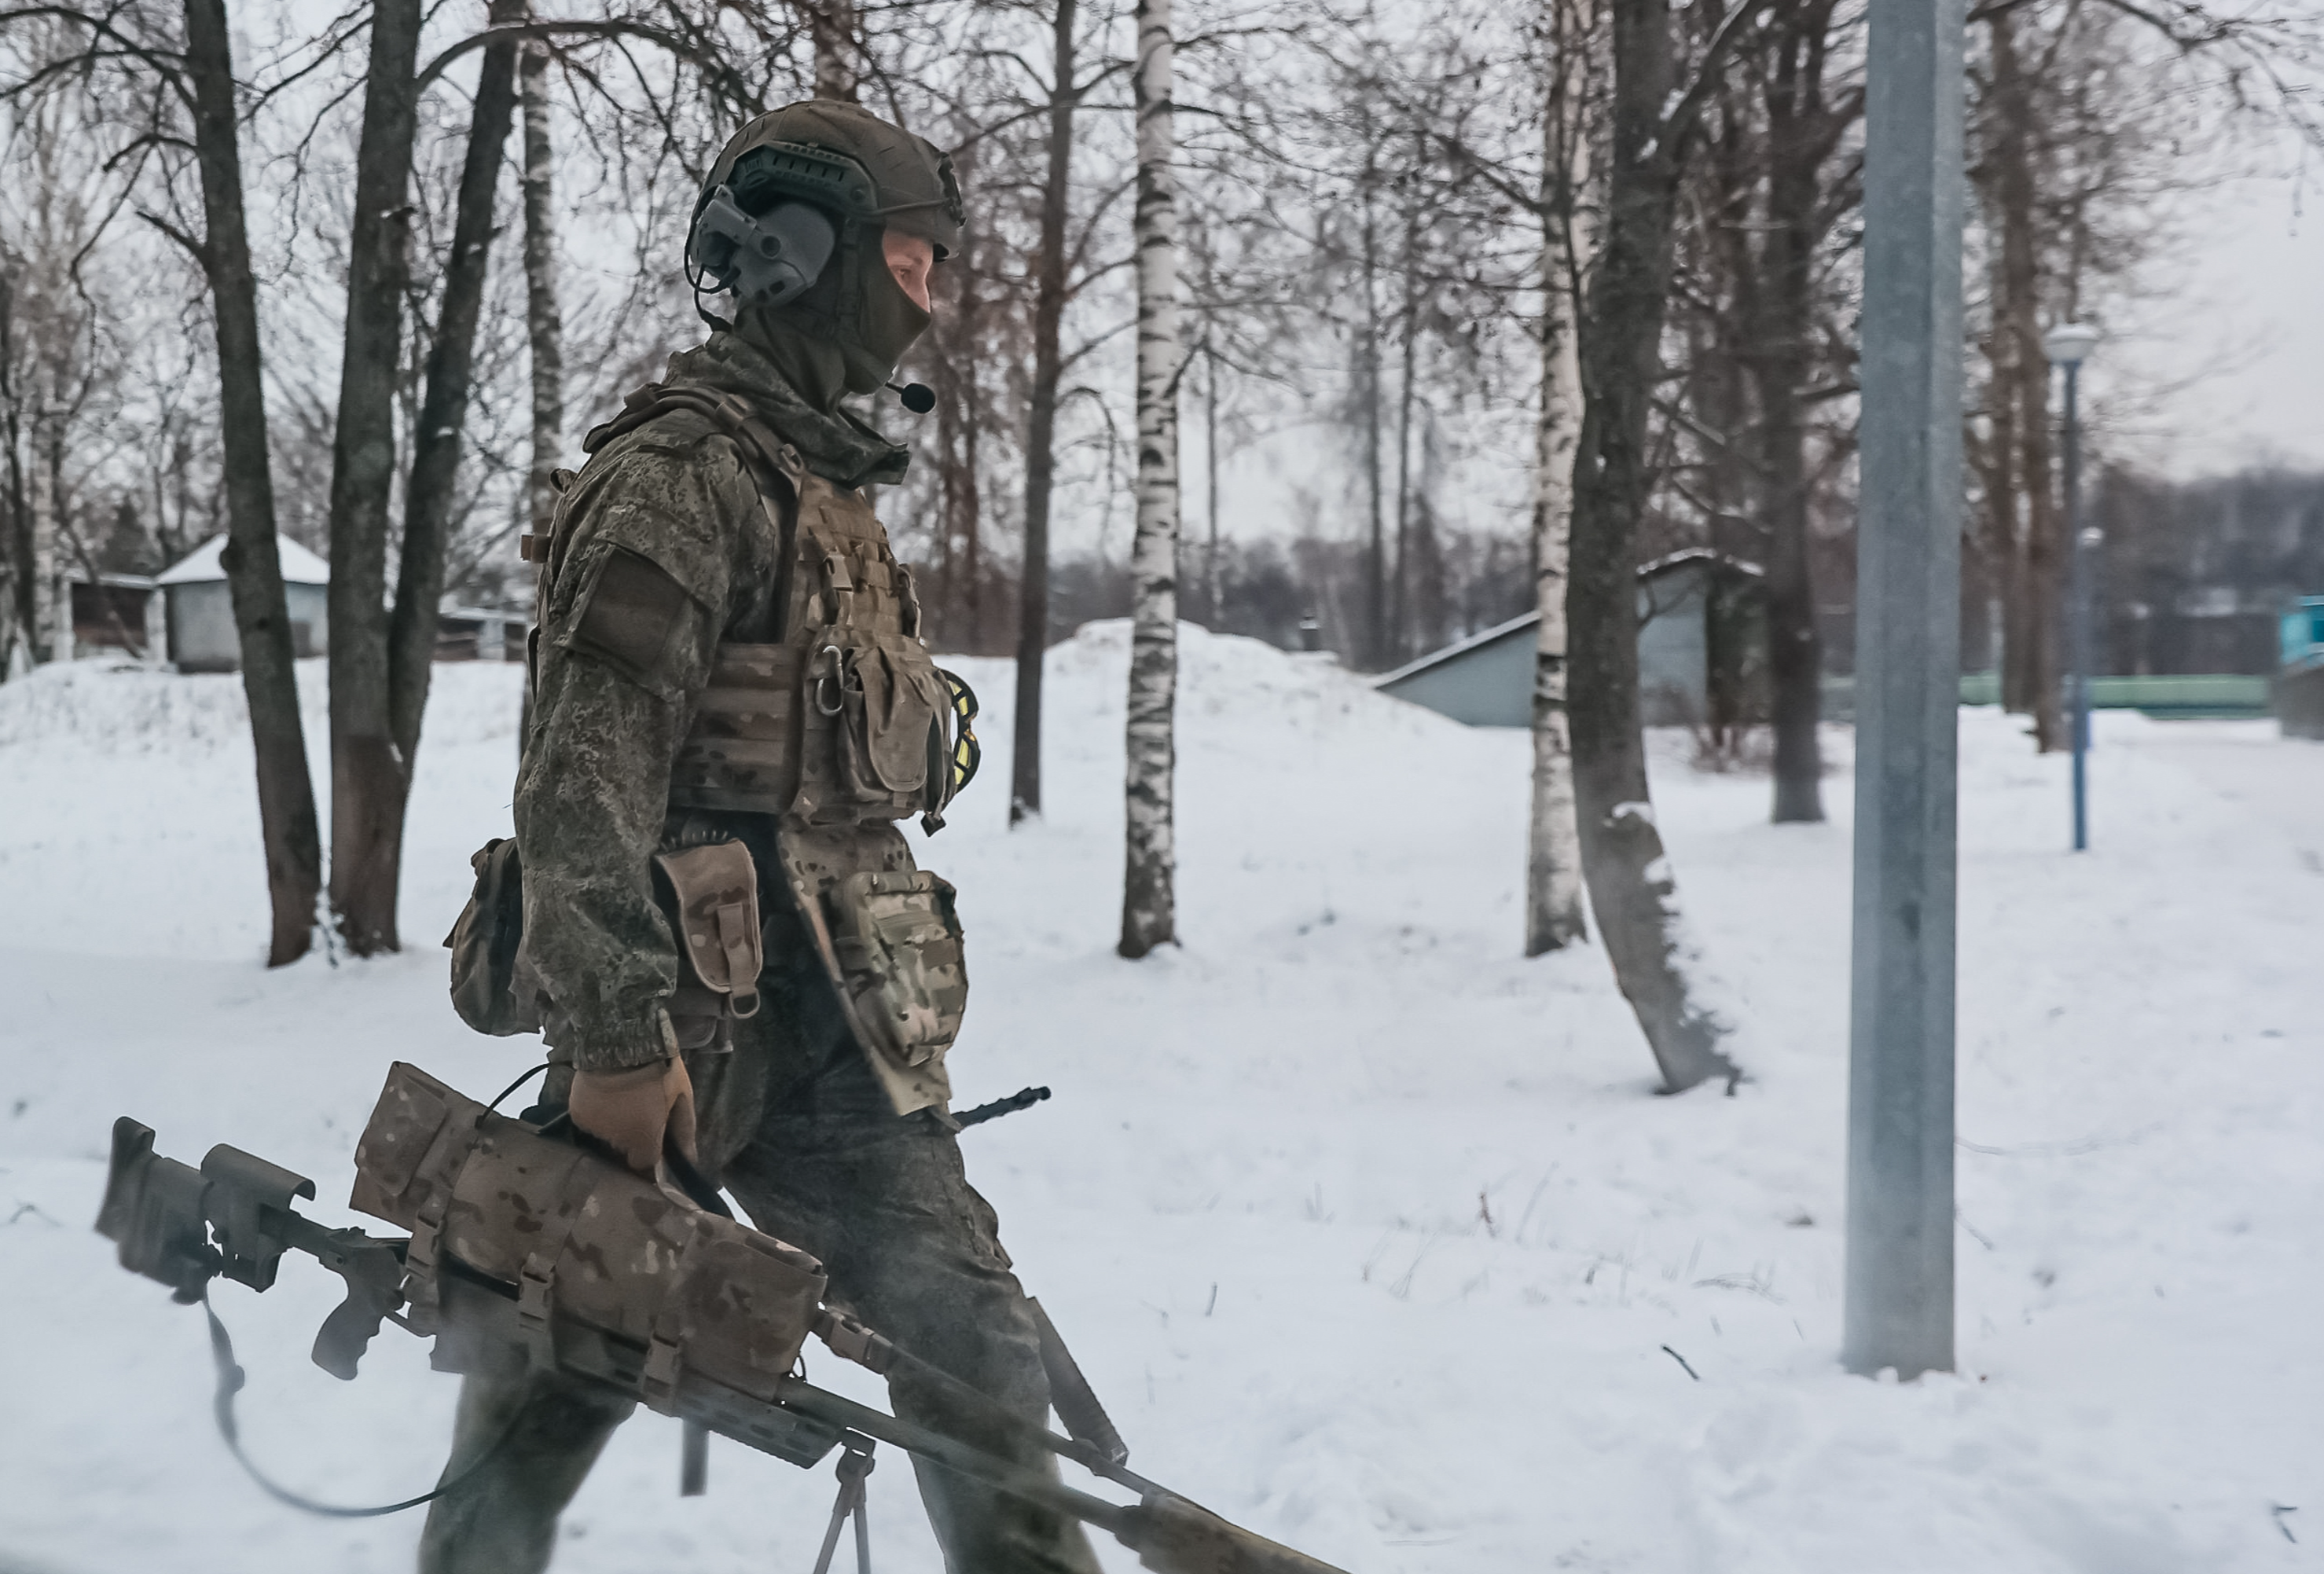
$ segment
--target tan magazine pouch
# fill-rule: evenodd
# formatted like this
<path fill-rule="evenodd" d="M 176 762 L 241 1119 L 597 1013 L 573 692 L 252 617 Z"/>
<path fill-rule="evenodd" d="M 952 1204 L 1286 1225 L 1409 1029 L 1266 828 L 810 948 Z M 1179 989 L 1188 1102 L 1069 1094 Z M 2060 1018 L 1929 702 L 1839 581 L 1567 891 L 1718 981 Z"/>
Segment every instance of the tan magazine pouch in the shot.
<path fill-rule="evenodd" d="M 669 912 L 683 963 L 681 982 L 669 1007 L 683 1048 L 702 1048 L 715 1036 L 724 1043 L 724 1020 L 752 1017 L 760 1008 L 759 981 L 764 961 L 755 865 L 747 846 L 730 840 L 658 853 L 654 861 L 669 887 Z"/>

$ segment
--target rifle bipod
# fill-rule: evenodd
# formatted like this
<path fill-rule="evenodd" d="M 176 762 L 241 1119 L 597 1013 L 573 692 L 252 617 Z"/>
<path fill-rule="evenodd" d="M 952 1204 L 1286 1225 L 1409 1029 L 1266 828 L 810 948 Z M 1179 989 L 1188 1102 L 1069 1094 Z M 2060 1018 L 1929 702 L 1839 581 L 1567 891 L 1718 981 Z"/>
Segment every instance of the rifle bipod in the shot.
<path fill-rule="evenodd" d="M 840 1485 L 831 1517 L 812 1574 L 828 1574 L 843 1526 L 852 1514 L 854 1523 L 857 1574 L 871 1574 L 867 1508 L 866 1479 L 873 1468 L 872 1443 L 845 1441 L 835 1470 Z"/>
<path fill-rule="evenodd" d="M 307 1179 L 223 1145 L 198 1170 L 154 1153 L 152 1130 L 125 1118 L 117 1122 L 99 1230 L 119 1245 L 121 1264 L 195 1302 L 221 1275 L 263 1292 L 286 1250 L 309 1254 L 346 1282 L 347 1296 L 316 1339 L 316 1364 L 346 1379 L 383 1320 L 435 1341 L 434 1366 L 456 1373 L 544 1367 L 642 1402 L 655 1411 L 807 1468 L 839 1450 L 841 1490 L 817 1574 L 827 1574 L 842 1522 L 856 1517 L 859 1572 L 869 1574 L 862 1486 L 878 1441 L 1021 1501 L 1110 1533 L 1159 1574 L 1341 1574 L 1327 1565 L 1239 1528 L 1125 1467 L 1127 1452 L 1036 1305 L 1054 1404 L 1072 1437 L 1017 1413 L 824 1302 L 826 1278 L 817 1259 L 521 1121 L 500 1116 L 408 1064 L 394 1067 L 357 1150 L 354 1207 L 410 1229 L 408 1239 L 323 1228 L 296 1212 L 294 1200 L 315 1195 Z M 877 1374 L 904 1373 L 1015 1441 L 991 1450 L 812 1385 L 798 1374 L 798 1356 L 809 1337 Z M 1065 1485 L 1044 1456 L 1066 1459 L 1138 1496 L 1126 1505 Z M 239 1375 L 221 1338 L 217 1348 L 226 1403 Z M 458 1490 L 480 1461 L 471 1458 L 438 1490 Z M 690 1447 L 686 1477 L 699 1484 L 700 1453 Z"/>

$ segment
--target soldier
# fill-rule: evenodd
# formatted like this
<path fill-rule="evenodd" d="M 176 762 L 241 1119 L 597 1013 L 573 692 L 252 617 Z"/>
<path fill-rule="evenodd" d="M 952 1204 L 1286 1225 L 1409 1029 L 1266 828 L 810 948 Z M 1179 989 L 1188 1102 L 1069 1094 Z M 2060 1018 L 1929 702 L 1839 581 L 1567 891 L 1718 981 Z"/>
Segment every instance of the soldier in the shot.
<path fill-rule="evenodd" d="M 541 566 L 530 721 L 514 801 L 524 922 L 515 975 L 552 1048 L 549 1102 L 645 1173 L 673 1146 L 732 1190 L 759 1228 L 823 1259 L 834 1302 L 1028 1420 L 1042 1419 L 1049 1399 L 1036 1325 L 985 1201 L 965 1181 L 943 1065 L 966 992 L 951 888 L 916 866 L 895 820 L 918 811 L 934 825 L 968 764 L 951 682 L 927 660 L 911 571 L 896 561 L 862 488 L 901 479 L 908 456 L 842 405 L 879 391 L 929 320 L 929 272 L 956 244 L 963 215 L 949 161 L 927 143 L 851 105 L 815 100 L 758 117 L 737 133 L 715 161 L 698 204 L 687 256 L 696 295 L 733 292 L 733 321 L 702 313 L 715 330 L 588 437 L 586 468 L 566 475 L 549 538 L 526 547 Z M 493 1450 L 476 1481 L 433 1505 L 420 1552 L 422 1574 L 531 1574 L 548 1566 L 558 1516 L 631 1402 L 551 1372 L 472 1371 L 463 1383 L 451 1471 Z M 1082 1527 L 917 1460 L 919 1487 L 951 1574 L 1095 1574 Z M 890 1388 L 897 1413 L 1037 1469 L 1055 1471 L 1045 1452 L 899 1376 Z"/>

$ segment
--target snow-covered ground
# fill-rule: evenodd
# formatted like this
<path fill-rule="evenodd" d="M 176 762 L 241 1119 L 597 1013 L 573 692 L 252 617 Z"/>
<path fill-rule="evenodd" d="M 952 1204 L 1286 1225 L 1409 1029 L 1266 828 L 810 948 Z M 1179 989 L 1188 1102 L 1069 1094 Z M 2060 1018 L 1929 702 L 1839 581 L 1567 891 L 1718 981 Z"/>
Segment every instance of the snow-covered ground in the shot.
<path fill-rule="evenodd" d="M 1517 954 L 1526 743 L 1387 701 L 1321 662 L 1188 631 L 1181 718 L 1181 950 L 1135 965 L 1116 960 L 1123 629 L 1096 626 L 1051 654 L 1047 821 L 1006 833 L 1007 666 L 972 662 L 991 772 L 923 857 L 962 888 L 977 996 L 954 1063 L 964 1104 L 1044 1082 L 1056 1099 L 964 1138 L 1022 1275 L 1063 1327 L 1148 1474 L 1351 1570 L 2162 1570 L 2307 1569 L 2324 1546 L 2324 1363 L 2313 1337 L 2324 1278 L 2324 747 L 2280 742 L 2267 725 L 2099 718 L 2092 854 L 2066 856 L 2063 772 L 1991 712 L 1963 714 L 1958 1374 L 1897 1386 L 1838 1372 L 1847 969 L 1848 734 L 1831 733 L 1831 825 L 1770 828 L 1765 778 L 1693 772 L 1679 739 L 1657 741 L 1656 796 L 1686 902 L 1751 1081 L 1664 1100 L 1597 948 L 1527 962 Z M 475 1039 L 449 1013 L 438 942 L 466 893 L 468 851 L 505 828 L 517 698 L 511 668 L 440 667 L 408 841 L 401 956 L 263 971 L 263 893 L 236 683 L 81 667 L 0 687 L 0 1562 L 8 1574 L 364 1573 L 408 1568 L 418 1519 L 327 1523 L 280 1509 L 243 1479 L 212 1431 L 202 1319 L 118 1269 L 91 1230 L 110 1119 L 134 1112 L 181 1159 L 228 1140 L 315 1177 L 318 1217 L 342 1222 L 352 1146 L 390 1058 L 408 1058 L 486 1096 L 529 1061 L 529 1042 Z M 422 1490 L 439 1463 L 456 1385 L 392 1329 L 346 1386 L 305 1362 L 336 1281 L 294 1263 L 272 1293 L 219 1292 L 253 1377 L 243 1408 L 252 1451 L 297 1487 L 346 1503 Z M 677 1428 L 647 1415 L 622 1430 L 569 1515 L 560 1574 L 806 1569 L 833 1484 L 721 1443 L 705 1499 L 676 1497 Z M 876 1559 L 890 1572 L 939 1568 L 904 1468 L 891 1458 L 872 1479 Z M 867 1392 L 826 1358 L 816 1377 Z"/>

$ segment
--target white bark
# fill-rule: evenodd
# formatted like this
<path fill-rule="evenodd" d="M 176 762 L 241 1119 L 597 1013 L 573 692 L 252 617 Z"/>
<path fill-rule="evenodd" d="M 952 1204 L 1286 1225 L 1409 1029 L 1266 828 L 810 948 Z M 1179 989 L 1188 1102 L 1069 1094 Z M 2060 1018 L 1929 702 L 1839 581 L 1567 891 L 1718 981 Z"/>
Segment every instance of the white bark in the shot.
<path fill-rule="evenodd" d="M 1542 391 L 1536 431 L 1536 474 L 1533 527 L 1539 622 L 1532 713 L 1533 770 L 1526 895 L 1526 954 L 1536 955 L 1587 938 L 1567 695 L 1567 590 L 1574 456 L 1583 406 L 1576 334 L 1578 277 L 1591 244 L 1586 210 L 1578 200 L 1589 179 L 1589 144 L 1573 104 L 1582 79 L 1580 42 L 1568 32 L 1557 69 L 1563 78 L 1545 117 Z"/>
<path fill-rule="evenodd" d="M 519 56 L 519 87 L 521 106 L 522 150 L 523 262 L 527 291 L 527 324 L 530 362 L 531 459 L 529 482 L 530 529 L 545 538 L 556 499 L 549 479 L 560 460 L 563 432 L 562 326 L 557 290 L 557 236 L 552 180 L 553 159 L 546 78 L 549 53 L 543 45 L 525 45 Z"/>
<path fill-rule="evenodd" d="M 1134 229 L 1138 299 L 1136 531 L 1131 561 L 1134 608 L 1128 700 L 1125 879 L 1121 955 L 1139 958 L 1158 944 L 1175 942 L 1173 775 L 1177 602 L 1176 579 L 1180 505 L 1177 400 L 1183 362 L 1178 303 L 1178 223 L 1174 168 L 1172 0 L 1138 0 L 1135 85 L 1138 169 Z"/>

